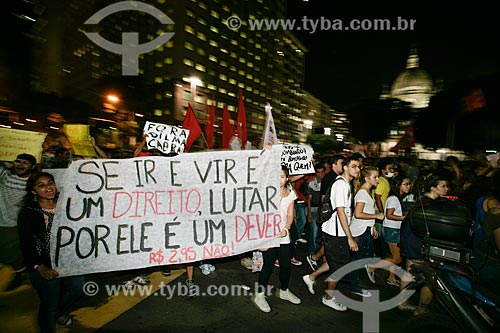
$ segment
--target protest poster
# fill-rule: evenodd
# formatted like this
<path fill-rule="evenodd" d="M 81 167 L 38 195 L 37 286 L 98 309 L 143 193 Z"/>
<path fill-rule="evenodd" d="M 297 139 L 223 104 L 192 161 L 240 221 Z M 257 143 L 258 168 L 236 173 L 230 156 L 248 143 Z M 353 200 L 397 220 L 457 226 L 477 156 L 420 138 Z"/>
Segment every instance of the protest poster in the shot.
<path fill-rule="evenodd" d="M 146 138 L 147 149 L 157 149 L 163 153 L 167 154 L 172 153 L 183 153 L 185 149 L 188 136 L 189 136 L 190 130 L 164 124 L 146 121 L 143 132 Z"/>
<path fill-rule="evenodd" d="M 257 249 L 279 246 L 280 200 L 280 166 L 281 146 L 275 146 L 269 149 L 245 151 L 218 151 L 182 154 L 169 158 L 156 156 L 119 160 L 99 159 L 74 161 L 66 171 L 62 181 L 56 180 L 63 188 L 58 201 L 51 234 L 51 253 L 53 268 L 64 276 L 177 264 L 231 256 Z"/>
<path fill-rule="evenodd" d="M 71 144 L 71 148 L 74 154 L 76 155 L 92 157 L 96 157 L 97 154 L 90 140 L 90 132 L 89 125 L 83 124 L 63 124 L 63 130 L 68 140 Z"/>
<path fill-rule="evenodd" d="M 283 144 L 283 148 L 281 158 L 281 163 L 287 165 L 290 175 L 304 174 L 313 173 L 315 172 L 314 167 L 312 161 L 312 157 L 314 153 L 313 149 L 311 146 L 303 144 Z"/>
<path fill-rule="evenodd" d="M 5 128 L 0 128 L 0 161 L 14 161 L 19 153 L 27 153 L 35 156 L 38 162 L 40 162 L 43 149 L 42 144 L 44 141 L 47 133 Z"/>

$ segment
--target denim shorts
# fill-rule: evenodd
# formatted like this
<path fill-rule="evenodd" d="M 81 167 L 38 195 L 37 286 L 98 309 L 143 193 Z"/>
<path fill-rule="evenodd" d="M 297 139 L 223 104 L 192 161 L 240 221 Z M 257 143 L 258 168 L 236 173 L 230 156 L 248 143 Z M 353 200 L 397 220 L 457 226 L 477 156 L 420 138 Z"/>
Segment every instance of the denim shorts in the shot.
<path fill-rule="evenodd" d="M 400 229 L 398 229 L 387 227 L 383 227 L 382 230 L 382 234 L 384 238 L 385 242 L 390 243 L 400 243 Z"/>

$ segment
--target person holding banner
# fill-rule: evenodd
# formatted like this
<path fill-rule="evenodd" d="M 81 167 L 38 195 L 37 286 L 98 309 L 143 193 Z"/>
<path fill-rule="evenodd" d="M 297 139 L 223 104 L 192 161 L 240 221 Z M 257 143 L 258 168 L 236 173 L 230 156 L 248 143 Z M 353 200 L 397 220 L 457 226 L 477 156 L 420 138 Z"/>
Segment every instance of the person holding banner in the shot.
<path fill-rule="evenodd" d="M 19 205 L 25 193 L 26 182 L 36 166 L 36 158 L 32 155 L 23 153 L 18 155 L 12 163 L 0 163 L 0 260 L 0 264 L 6 264 L 6 271 L 14 272 L 13 279 L 6 284 L 6 289 L 12 289 L 21 284 L 22 280 L 22 273 L 25 269 L 22 258 L 19 241 L 17 225 L 17 217 L 19 210 Z"/>
<path fill-rule="evenodd" d="M 300 304 L 301 300 L 289 290 L 289 286 L 291 267 L 291 242 L 289 232 L 293 222 L 294 214 L 294 201 L 297 197 L 294 191 L 287 186 L 289 181 L 289 172 L 286 166 L 282 164 L 281 173 L 280 184 L 281 204 L 280 202 L 281 214 L 280 231 L 278 235 L 281 239 L 280 246 L 263 251 L 263 267 L 259 274 L 258 285 L 258 289 L 253 300 L 257 307 L 264 312 L 270 312 L 271 309 L 266 299 L 265 293 L 271 276 L 274 270 L 274 261 L 279 258 L 280 264 L 279 276 L 281 287 L 280 285 L 279 297 L 294 304 Z"/>
<path fill-rule="evenodd" d="M 26 186 L 26 193 L 17 219 L 21 249 L 32 285 L 37 292 L 40 299 L 38 315 L 38 324 L 41 332 L 55 332 L 57 323 L 68 327 L 72 322 L 69 312 L 75 304 L 83 295 L 84 277 L 80 276 L 59 277 L 59 273 L 52 268 L 50 253 L 50 236 L 58 195 L 54 177 L 50 173 L 41 172 L 32 175 L 28 180 Z"/>

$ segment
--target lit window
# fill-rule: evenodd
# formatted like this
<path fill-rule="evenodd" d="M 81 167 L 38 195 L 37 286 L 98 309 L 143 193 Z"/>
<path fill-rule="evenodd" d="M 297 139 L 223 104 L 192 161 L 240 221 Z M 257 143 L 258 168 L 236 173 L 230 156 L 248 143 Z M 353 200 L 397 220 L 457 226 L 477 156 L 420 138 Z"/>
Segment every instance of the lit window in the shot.
<path fill-rule="evenodd" d="M 236 52 L 231 52 L 230 55 L 231 57 L 236 59 L 237 57 L 237 56 Z"/>
<path fill-rule="evenodd" d="M 189 33 L 194 35 L 195 33 L 194 29 L 190 26 L 189 25 L 185 25 L 185 31 Z"/>
<path fill-rule="evenodd" d="M 221 47 L 220 51 L 227 54 L 228 53 L 230 53 L 226 50 L 228 49 L 222 48 Z"/>
<path fill-rule="evenodd" d="M 173 42 L 174 41 L 170 40 L 164 45 L 168 48 L 172 48 L 173 46 Z"/>
<path fill-rule="evenodd" d="M 227 92 L 227 90 L 223 88 L 219 88 L 218 91 L 221 93 L 226 94 Z"/>
<path fill-rule="evenodd" d="M 231 44 L 236 45 L 238 45 L 238 42 L 236 40 L 232 39 L 231 40 Z"/>
<path fill-rule="evenodd" d="M 191 43 L 187 41 L 184 43 L 184 47 L 189 50 L 193 51 L 194 49 L 194 45 Z"/>
<path fill-rule="evenodd" d="M 220 61 L 220 65 L 224 67 L 227 67 L 228 66 L 226 62 L 224 61 Z"/>
<path fill-rule="evenodd" d="M 210 61 L 217 62 L 218 61 L 217 57 L 213 55 L 209 55 L 209 59 Z"/>
<path fill-rule="evenodd" d="M 218 47 L 218 43 L 216 41 L 212 40 L 210 40 L 209 44 L 214 47 Z"/>
<path fill-rule="evenodd" d="M 238 83 L 238 87 L 243 89 L 244 87 L 245 89 L 245 85 L 242 83 Z"/>
<path fill-rule="evenodd" d="M 204 41 L 205 41 L 207 40 L 206 35 L 200 32 L 198 32 L 197 35 L 198 38 Z"/>
<path fill-rule="evenodd" d="M 205 3 L 201 2 L 198 3 L 200 4 L 198 4 L 200 8 L 207 10 L 207 5 Z"/>
<path fill-rule="evenodd" d="M 252 80 L 253 79 L 253 75 L 249 74 L 248 75 L 247 73 L 246 78 Z"/>
<path fill-rule="evenodd" d="M 185 58 L 184 57 L 183 63 L 188 66 L 192 67 L 194 66 L 194 62 L 192 60 Z"/>
<path fill-rule="evenodd" d="M 187 100 L 191 100 L 192 99 L 192 95 L 190 91 L 185 91 L 187 90 L 183 91 L 183 99 Z"/>
<path fill-rule="evenodd" d="M 245 63 L 246 61 L 244 58 L 240 57 L 239 60 L 240 63 Z"/>
<path fill-rule="evenodd" d="M 212 84 L 208 84 L 207 87 L 208 89 L 213 90 L 217 90 L 217 87 L 216 86 Z"/>
<path fill-rule="evenodd" d="M 206 53 L 204 49 L 198 48 L 197 51 L 198 54 L 204 56 L 206 55 Z"/>
<path fill-rule="evenodd" d="M 216 12 L 212 10 L 211 12 L 211 16 L 216 17 L 214 18 L 219 18 L 219 14 Z"/>
<path fill-rule="evenodd" d="M 173 58 L 165 58 L 164 61 L 165 64 L 172 64 L 173 62 Z"/>
<path fill-rule="evenodd" d="M 229 78 L 229 83 L 235 85 L 236 85 L 236 80 L 231 78 L 230 80 Z"/>
<path fill-rule="evenodd" d="M 154 82 L 157 83 L 163 83 L 163 78 L 161 77 L 155 77 Z"/>
<path fill-rule="evenodd" d="M 219 74 L 219 79 L 224 80 L 222 81 L 227 81 L 227 76 L 223 74 Z"/>
<path fill-rule="evenodd" d="M 204 66 L 200 64 L 196 64 L 195 69 L 199 71 L 205 72 L 206 70 L 205 66 Z"/>
<path fill-rule="evenodd" d="M 238 74 L 244 76 L 245 76 L 245 71 L 241 70 L 238 70 Z"/>
<path fill-rule="evenodd" d="M 206 22 L 203 18 L 199 18 L 198 21 L 199 23 L 206 26 L 208 24 Z"/>
<path fill-rule="evenodd" d="M 240 36 L 243 38 L 247 38 L 247 37 L 246 33 L 242 31 L 241 33 L 240 31 Z"/>
<path fill-rule="evenodd" d="M 228 105 L 227 109 L 229 110 L 227 111 L 234 111 L 232 112 L 236 111 L 236 107 L 232 105 Z"/>
<path fill-rule="evenodd" d="M 219 32 L 218 28 L 214 27 L 215 26 L 210 26 L 210 30 L 213 32 L 218 33 Z"/>
<path fill-rule="evenodd" d="M 236 67 L 234 66 L 230 66 L 230 70 L 235 72 L 236 71 Z"/>

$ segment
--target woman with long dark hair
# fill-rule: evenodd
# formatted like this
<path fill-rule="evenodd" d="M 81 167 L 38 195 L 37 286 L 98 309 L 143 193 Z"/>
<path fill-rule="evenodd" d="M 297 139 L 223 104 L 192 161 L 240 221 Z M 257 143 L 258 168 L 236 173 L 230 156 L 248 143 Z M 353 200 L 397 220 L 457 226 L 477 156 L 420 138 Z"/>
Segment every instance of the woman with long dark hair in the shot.
<path fill-rule="evenodd" d="M 402 198 L 410 192 L 411 181 L 407 176 L 400 174 L 391 180 L 391 188 L 384 209 L 385 216 L 383 222 L 382 234 L 390 250 L 390 255 L 389 257 L 374 264 L 366 265 L 366 270 L 371 282 L 375 283 L 375 270 L 390 265 L 390 273 L 386 282 L 387 284 L 399 287 L 399 282 L 396 278 L 395 273 L 396 265 L 399 265 L 402 261 L 399 245 L 400 241 L 400 231 L 401 223 L 405 217 L 403 214 L 402 203 Z"/>
<path fill-rule="evenodd" d="M 72 321 L 69 312 L 74 304 L 83 294 L 84 276 L 59 277 L 59 273 L 52 268 L 50 256 L 50 241 L 51 229 L 56 207 L 58 195 L 54 177 L 50 173 L 42 172 L 31 175 L 27 182 L 26 192 L 18 218 L 18 228 L 21 247 L 25 263 L 29 273 L 29 277 L 33 286 L 37 292 L 40 299 L 38 315 L 38 322 L 41 332 L 55 332 L 56 323 L 66 326 L 70 325 Z"/>

